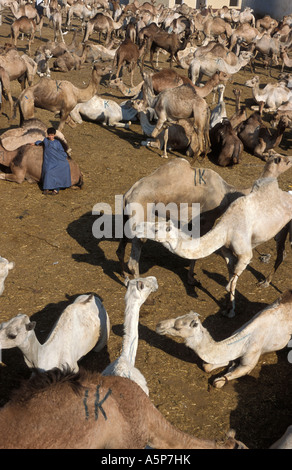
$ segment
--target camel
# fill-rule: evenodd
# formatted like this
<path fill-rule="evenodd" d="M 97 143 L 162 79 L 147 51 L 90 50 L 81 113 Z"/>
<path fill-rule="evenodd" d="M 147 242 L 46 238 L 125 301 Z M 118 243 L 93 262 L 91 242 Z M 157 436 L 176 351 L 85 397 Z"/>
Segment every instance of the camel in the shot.
<path fill-rule="evenodd" d="M 68 366 L 74 372 L 78 372 L 79 368 L 78 361 L 89 352 L 93 350 L 98 353 L 106 344 L 109 338 L 110 326 L 110 321 L 107 313 L 100 299 L 92 294 L 78 296 L 75 301 L 66 307 L 53 327 L 44 344 L 40 343 L 35 333 L 36 322 L 31 320 L 27 315 L 19 314 L 6 322 L 1 323 L 0 328 L 0 341 L 2 349 L 10 349 L 16 347 L 20 349 L 23 354 L 26 365 L 30 368 L 36 368 L 44 371 L 57 367 L 61 369 Z"/>
<path fill-rule="evenodd" d="M 200 83 L 203 75 L 211 76 L 217 71 L 224 72 L 229 75 L 233 75 L 249 63 L 252 53 L 247 51 L 244 51 L 239 55 L 238 60 L 236 65 L 230 65 L 223 59 L 219 57 L 216 59 L 213 55 L 208 57 L 208 55 L 200 58 L 194 58 L 190 65 L 189 71 L 189 75 L 191 79 L 194 84 Z"/>
<path fill-rule="evenodd" d="M 23 145 L 14 150 L 8 151 L 0 144 L 0 150 L 1 154 L 0 165 L 10 169 L 11 173 L 3 172 L 5 173 L 0 173 L 0 180 L 4 180 L 14 182 L 20 184 L 24 182 L 25 180 L 31 183 L 41 182 L 42 176 L 43 152 L 43 148 L 40 146 L 33 146 L 30 144 Z M 68 156 L 68 162 L 70 167 L 72 187 L 82 187 L 83 183 L 83 176 L 80 170 L 79 165 Z M 27 138 L 30 141 L 34 134 Z"/>
<path fill-rule="evenodd" d="M 94 8 L 88 6 L 83 3 L 75 1 L 69 8 L 68 7 L 66 18 L 66 28 L 70 28 L 69 27 L 71 23 L 72 17 L 76 17 L 80 19 L 81 23 L 81 27 L 83 23 L 83 22 L 87 21 L 95 16 L 97 12 L 97 8 L 93 7 Z"/>
<path fill-rule="evenodd" d="M 66 52 L 54 60 L 51 70 L 63 72 L 67 72 L 71 70 L 80 70 L 83 64 L 84 64 L 87 57 L 87 52 L 84 48 L 82 55 L 80 56 L 73 52 L 66 51 Z"/>
<path fill-rule="evenodd" d="M 34 143 L 38 140 L 42 140 L 46 137 L 47 133 L 47 126 L 40 120 L 35 118 L 25 121 L 21 127 L 15 128 L 11 128 L 6 131 L 0 135 L 0 142 L 3 148 L 7 151 L 13 151 L 24 145 Z M 72 150 L 68 148 L 68 144 L 66 139 L 63 133 L 57 130 L 56 131 L 56 136 L 61 142 L 68 155 L 70 155 Z M 6 157 L 6 164 L 9 164 L 9 159 L 10 158 Z"/>
<path fill-rule="evenodd" d="M 290 424 L 286 430 L 284 434 L 276 442 L 271 445 L 270 449 L 292 449 L 292 427 Z"/>
<path fill-rule="evenodd" d="M 229 279 L 226 290 L 229 294 L 229 302 L 225 314 L 230 318 L 235 315 L 235 292 L 238 279 L 253 257 L 253 248 L 272 239 L 292 218 L 292 198 L 290 194 L 280 189 L 276 178 L 259 178 L 254 184 L 250 193 L 243 197 L 240 197 L 231 204 L 218 222 L 215 227 L 202 237 L 198 239 L 188 236 L 176 227 L 171 220 L 156 223 L 144 222 L 137 224 L 135 230 L 135 236 L 139 238 L 150 238 L 161 243 L 170 251 L 181 257 L 192 260 L 204 258 L 221 249 L 228 267 Z M 287 170 L 292 164 L 292 157 L 287 157 Z"/>
<path fill-rule="evenodd" d="M 54 41 L 57 41 L 58 33 L 60 37 L 62 42 L 65 43 L 65 41 L 63 35 L 64 34 L 62 30 L 62 12 L 58 9 L 51 8 L 49 4 L 44 6 L 44 12 L 47 17 L 50 23 L 51 20 L 52 22 L 54 34 Z"/>
<path fill-rule="evenodd" d="M 258 282 L 260 286 L 267 287 L 269 286 L 277 270 L 282 263 L 284 259 L 285 255 L 285 242 L 289 235 L 291 249 L 292 247 L 292 221 L 289 222 L 275 237 L 277 252 L 276 260 L 275 260 L 273 268 L 266 278 L 262 281 Z"/>
<path fill-rule="evenodd" d="M 252 88 L 252 94 L 254 99 L 258 104 L 263 103 L 263 109 L 267 112 L 275 112 L 279 106 L 289 101 L 292 97 L 292 90 L 280 84 L 276 83 L 275 84 L 269 83 L 262 89 L 259 88 L 260 80 L 259 76 L 255 75 L 252 79 L 248 80 L 243 84 L 246 86 Z M 251 106 L 253 110 L 258 109 L 258 107 Z"/>
<path fill-rule="evenodd" d="M 212 153 L 215 154 L 216 161 L 219 165 L 224 167 L 230 165 L 238 164 L 240 161 L 240 156 L 243 150 L 243 145 L 236 132 L 233 128 L 231 123 L 228 118 L 223 118 L 221 122 L 219 122 L 214 126 L 210 130 L 210 138 Z"/>
<path fill-rule="evenodd" d="M 232 51 L 235 46 L 238 45 L 238 42 L 242 43 L 243 42 L 247 44 L 251 44 L 254 39 L 259 36 L 259 31 L 248 23 L 243 23 L 234 30 L 230 38 L 229 50 Z"/>
<path fill-rule="evenodd" d="M 227 118 L 226 106 L 224 100 L 225 85 L 223 84 L 219 84 L 216 88 L 216 90 L 218 94 L 218 101 L 216 106 L 211 110 L 210 121 L 210 129 L 211 129 L 218 123 L 222 122 L 223 118 Z"/>
<path fill-rule="evenodd" d="M 202 22 L 198 20 L 197 16 L 194 16 L 193 19 L 195 30 L 203 33 L 205 37 L 217 37 L 221 35 L 221 34 L 225 34 L 229 39 L 231 36 L 233 31 L 229 23 L 218 17 L 213 17 L 207 16 L 209 17 L 204 18 Z"/>
<path fill-rule="evenodd" d="M 24 90 L 27 85 L 31 85 L 34 77 L 36 73 L 37 65 L 32 59 L 25 54 L 24 53 L 21 57 L 16 50 L 11 49 L 5 53 L 0 55 L 0 78 L 2 91 L 1 92 L 5 91 L 10 105 L 10 117 L 12 117 L 13 111 L 13 102 L 10 81 L 18 80 L 21 85 L 21 89 Z"/>
<path fill-rule="evenodd" d="M 284 72 L 284 68 L 286 67 L 290 69 L 292 68 L 292 59 L 288 57 L 287 48 L 283 47 L 281 47 L 280 50 L 280 56 L 282 60 L 282 66 L 281 70 L 282 74 Z"/>
<path fill-rule="evenodd" d="M 130 74 L 130 81 L 132 88 L 134 85 L 133 81 L 134 77 L 134 73 L 135 69 L 138 64 L 140 59 L 144 53 L 146 47 L 146 43 L 143 43 L 140 48 L 137 44 L 133 43 L 131 39 L 126 38 L 120 45 L 117 49 L 114 58 L 113 62 L 113 66 L 115 69 L 115 74 L 117 78 L 119 77 L 124 65 L 127 65 L 128 71 Z"/>
<path fill-rule="evenodd" d="M 219 342 L 213 340 L 207 329 L 200 323 L 199 314 L 192 311 L 185 315 L 160 322 L 156 327 L 156 332 L 162 335 L 178 336 L 184 339 L 186 345 L 194 351 L 204 361 L 203 368 L 208 373 L 219 368 L 226 367 L 232 361 L 233 363 L 225 374 L 216 378 L 213 382 L 214 388 L 221 388 L 230 381 L 249 374 L 255 367 L 263 354 L 280 350 L 287 346 L 292 334 L 292 290 L 288 290 L 272 304 L 262 310 L 230 336 Z M 239 364 L 235 364 L 235 360 L 239 360 Z"/>
<path fill-rule="evenodd" d="M 95 64 L 92 70 L 91 79 L 87 87 L 82 89 L 75 86 L 69 81 L 65 80 L 54 80 L 47 78 L 41 78 L 38 83 L 29 87 L 22 92 L 14 105 L 14 118 L 16 113 L 16 107 L 19 106 L 21 117 L 21 121 L 34 118 L 34 108 L 46 109 L 53 112 L 60 112 L 60 122 L 57 130 L 62 130 L 70 113 L 74 108 L 76 104 L 88 101 L 98 90 L 101 78 L 110 72 L 111 68 L 108 64 Z"/>
<path fill-rule="evenodd" d="M 181 85 L 181 86 L 162 91 L 158 96 L 153 107 L 158 118 L 155 128 L 152 134 L 153 139 L 157 137 L 161 130 L 163 125 L 167 121 L 176 121 L 179 119 L 194 118 L 194 125 L 197 130 L 199 145 L 197 155 L 194 155 L 194 158 L 203 153 L 205 155 L 207 154 L 209 146 L 209 130 L 210 110 L 208 105 L 204 98 L 200 97 L 192 87 L 188 85 Z"/>
<path fill-rule="evenodd" d="M 75 123 L 82 124 L 84 118 L 91 121 L 100 122 L 106 126 L 112 126 L 122 128 L 129 129 L 132 120 L 136 120 L 137 113 L 127 102 L 119 104 L 113 100 L 103 98 L 95 94 L 89 101 L 77 104 L 70 113 L 70 117 Z"/>
<path fill-rule="evenodd" d="M 103 376 L 116 375 L 129 378 L 137 383 L 148 396 L 149 392 L 146 379 L 139 370 L 135 367 L 135 363 L 138 346 L 138 328 L 140 308 L 147 299 L 151 293 L 156 292 L 158 288 L 158 284 L 156 278 L 152 276 L 145 278 L 140 278 L 132 280 L 126 280 L 127 290 L 125 297 L 124 331 L 122 350 L 120 356 L 114 361 L 106 367 L 102 373 Z"/>
<path fill-rule="evenodd" d="M 7 259 L 0 256 L 0 295 L 2 295 L 4 291 L 5 285 L 5 281 L 8 275 L 10 270 L 11 270 L 15 267 L 15 263 L 13 262 L 9 262 Z"/>
<path fill-rule="evenodd" d="M 189 162 L 184 159 L 176 159 L 158 167 L 155 171 L 136 182 L 123 196 L 123 212 L 124 224 L 126 224 L 131 214 L 131 204 L 138 205 L 143 208 L 143 213 L 136 213 L 135 224 L 144 221 L 148 203 L 154 205 L 154 209 L 158 210 L 157 204 L 161 203 L 168 207 L 170 203 L 175 203 L 178 207 L 182 201 L 188 204 L 190 212 L 189 216 L 191 221 L 191 208 L 193 203 L 199 203 L 201 216 L 200 225 L 201 235 L 208 232 L 214 224 L 217 218 L 221 216 L 229 205 L 239 197 L 250 193 L 251 188 L 237 188 L 224 181 L 219 174 L 210 169 L 204 168 L 192 168 Z M 139 263 L 142 246 L 142 241 L 136 237 L 134 233 L 129 237 L 124 234 L 120 242 L 116 253 L 121 264 L 122 274 L 126 276 L 127 269 L 125 265 L 125 248 L 131 239 L 132 244 L 130 258 L 128 264 L 128 269 L 135 277 L 139 277 Z M 277 177 L 290 168 L 288 158 L 278 155 L 274 158 L 270 158 L 264 167 L 261 177 Z M 193 284 L 193 263 L 188 273 L 188 282 Z M 167 215 L 160 210 L 160 218 Z M 173 214 L 173 217 L 178 217 L 178 214 Z"/>
<path fill-rule="evenodd" d="M 67 370 L 54 369 L 43 373 L 38 371 L 17 390 L 13 394 L 10 401 L 0 409 L 0 426 L 3 431 L 0 437 L 0 449 L 143 449 L 148 446 L 154 449 L 246 449 L 246 445 L 234 439 L 234 432 L 223 442 L 200 439 L 180 431 L 167 421 L 162 414 L 152 403 L 150 399 L 136 383 L 124 377 L 103 376 L 94 372 L 79 371 L 76 375 Z"/>
<path fill-rule="evenodd" d="M 107 47 L 111 39 L 112 33 L 122 28 L 124 19 L 126 15 L 125 11 L 118 20 L 120 21 L 114 21 L 111 17 L 106 15 L 102 13 L 98 13 L 92 18 L 88 20 L 86 24 L 85 31 L 83 39 L 83 43 L 85 43 L 93 33 L 93 32 L 106 33 L 106 39 L 105 46 Z"/>
<path fill-rule="evenodd" d="M 31 48 L 31 44 L 34 40 L 34 38 L 36 30 L 36 24 L 34 20 L 32 19 L 27 18 L 25 15 L 14 21 L 11 26 L 11 33 L 12 37 L 14 40 L 14 45 L 17 46 L 17 40 L 19 36 L 20 33 L 26 34 L 28 37 L 28 51 L 30 54 Z"/>
<path fill-rule="evenodd" d="M 133 87 L 130 87 L 124 84 L 123 79 L 119 77 L 109 81 L 108 85 L 109 87 L 118 88 L 124 96 L 131 98 L 137 98 L 141 91 L 144 83 L 144 79 L 137 85 Z"/>
<path fill-rule="evenodd" d="M 155 139 L 151 138 L 141 142 L 141 145 L 154 148 L 163 149 L 162 158 L 168 158 L 167 150 L 184 150 L 187 156 L 192 157 L 198 153 L 198 138 L 196 129 L 194 126 L 194 118 L 190 118 L 188 119 L 179 119 L 177 123 L 171 124 L 161 131 Z M 133 101 L 132 107 L 138 112 L 141 126 L 143 133 L 149 137 L 151 136 L 155 127 L 154 125 L 150 124 L 147 114 L 147 108 L 143 100 L 137 99 Z"/>
<path fill-rule="evenodd" d="M 255 112 L 251 115 L 237 127 L 236 132 L 246 151 L 266 161 L 269 157 L 269 152 L 280 144 L 285 130 L 289 125 L 288 119 L 285 115 L 280 118 L 275 131 L 271 132 L 263 122 L 259 112 Z"/>

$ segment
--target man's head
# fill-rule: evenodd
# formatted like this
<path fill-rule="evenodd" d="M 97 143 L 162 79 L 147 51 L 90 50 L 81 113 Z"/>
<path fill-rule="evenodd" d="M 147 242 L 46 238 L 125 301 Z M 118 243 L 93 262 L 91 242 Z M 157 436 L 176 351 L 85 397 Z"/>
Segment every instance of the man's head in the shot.
<path fill-rule="evenodd" d="M 52 140 L 53 140 L 56 134 L 56 132 L 55 128 L 51 127 L 47 129 L 47 134 L 49 139 Z"/>

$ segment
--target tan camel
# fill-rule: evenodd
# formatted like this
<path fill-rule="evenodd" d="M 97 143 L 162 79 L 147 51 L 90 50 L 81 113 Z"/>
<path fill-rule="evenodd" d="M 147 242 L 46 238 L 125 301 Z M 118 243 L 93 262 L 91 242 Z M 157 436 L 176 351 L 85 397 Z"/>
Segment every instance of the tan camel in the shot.
<path fill-rule="evenodd" d="M 203 368 L 208 373 L 216 369 L 228 366 L 232 362 L 233 363 L 225 374 L 216 378 L 212 384 L 217 388 L 221 388 L 230 381 L 249 374 L 254 369 L 262 355 L 271 352 L 280 350 L 287 346 L 292 334 L 292 290 L 288 290 L 275 302 L 259 312 L 230 336 L 219 342 L 213 340 L 207 329 L 201 324 L 198 313 L 192 311 L 188 314 L 175 318 L 166 320 L 159 323 L 156 328 L 156 333 L 180 337 L 185 339 L 185 344 L 195 352 L 204 361 Z M 239 360 L 239 365 L 232 361 Z"/>
<path fill-rule="evenodd" d="M 179 430 L 167 421 L 139 386 L 131 380 L 123 377 L 107 376 L 82 371 L 77 374 L 61 372 L 58 368 L 43 373 L 37 372 L 13 394 L 11 400 L 0 409 L 0 449 L 143 449 L 147 446 L 157 449 L 246 449 L 245 445 L 234 439 L 234 434 L 223 443 L 197 438 Z"/>
<path fill-rule="evenodd" d="M 30 54 L 31 48 L 31 44 L 34 40 L 34 38 L 36 30 L 36 24 L 34 20 L 32 19 L 27 18 L 26 16 L 22 16 L 14 21 L 11 26 L 11 33 L 12 37 L 14 40 L 14 45 L 17 46 L 17 40 L 19 36 L 20 33 L 24 34 L 28 36 L 28 51 Z"/>
<path fill-rule="evenodd" d="M 123 195 L 123 209 L 124 225 L 131 215 L 126 208 L 130 210 L 131 204 L 138 205 L 143 209 L 142 213 L 137 213 L 135 217 L 136 224 L 146 220 L 147 204 L 155 204 L 162 203 L 167 207 L 171 202 L 178 206 L 182 202 L 187 203 L 190 211 L 189 220 L 192 220 L 191 207 L 193 203 L 200 203 L 200 226 L 201 236 L 212 228 L 217 218 L 222 215 L 229 205 L 239 197 L 250 193 L 251 188 L 237 188 L 224 181 L 219 174 L 208 168 L 193 168 L 186 159 L 176 159 L 158 167 L 155 171 L 139 180 Z M 132 245 L 128 268 L 135 277 L 139 277 L 139 263 L 142 246 L 142 241 L 133 234 L 128 239 L 125 232 L 116 252 L 121 265 L 122 272 L 126 277 L 125 253 L 126 247 L 131 239 Z M 287 157 L 278 156 L 270 158 L 263 170 L 261 177 L 277 177 L 290 168 Z M 188 283 L 194 283 L 193 276 L 194 262 L 188 272 Z M 160 216 L 166 215 L 162 213 Z"/>
<path fill-rule="evenodd" d="M 60 112 L 60 122 L 58 128 L 61 132 L 70 113 L 78 103 L 85 102 L 92 98 L 98 90 L 101 78 L 110 72 L 111 68 L 109 65 L 103 63 L 94 65 L 90 82 L 86 88 L 81 89 L 73 85 L 70 81 L 64 80 L 54 80 L 46 78 L 41 78 L 39 82 L 23 91 L 14 105 L 14 118 L 16 113 L 16 107 L 19 106 L 21 116 L 21 120 L 26 120 L 34 117 L 35 107 L 48 110 L 52 112 Z"/>
<path fill-rule="evenodd" d="M 17 129 L 11 129 L 5 132 L 1 141 L 0 148 L 1 155 L 0 164 L 10 169 L 11 173 L 0 173 L 0 180 L 12 181 L 20 184 L 25 180 L 32 183 L 41 181 L 43 158 L 43 147 L 29 145 L 37 140 L 43 140 L 46 135 L 45 126 L 38 120 L 33 120 L 26 122 L 23 128 Z M 68 154 L 68 161 L 70 166 L 72 186 L 82 186 L 83 182 L 83 177 L 78 164 L 71 159 Z M 63 134 L 57 131 L 58 137 L 66 151 L 68 150 Z"/>
<path fill-rule="evenodd" d="M 280 189 L 276 178 L 260 178 L 254 184 L 250 193 L 236 200 L 231 204 L 213 229 L 201 238 L 195 238 L 188 236 L 176 227 L 172 221 L 152 223 L 144 222 L 137 225 L 134 234 L 139 238 L 151 238 L 163 244 L 169 251 L 187 259 L 202 259 L 221 249 L 228 267 L 229 279 L 226 289 L 229 294 L 229 303 L 227 307 L 227 316 L 232 318 L 235 314 L 235 290 L 238 279 L 253 257 L 253 249 L 259 245 L 268 241 L 275 237 L 280 230 L 292 219 L 292 195 Z M 292 167 L 292 157 L 286 157 L 286 170 Z"/>
<path fill-rule="evenodd" d="M 101 13 L 97 13 L 94 17 L 88 20 L 86 24 L 85 31 L 83 39 L 83 43 L 85 43 L 93 33 L 93 32 L 97 32 L 101 33 L 102 32 L 106 34 L 106 41 L 105 46 L 108 46 L 112 36 L 113 32 L 119 30 L 123 25 L 124 17 L 128 14 L 124 12 L 121 16 L 118 21 L 114 21 L 111 17 L 106 14 Z"/>
<path fill-rule="evenodd" d="M 16 50 L 10 49 L 4 54 L 0 54 L 0 78 L 2 90 L 6 92 L 10 107 L 10 117 L 12 116 L 13 110 L 13 102 L 11 90 L 11 86 L 10 82 L 16 80 L 20 82 L 22 91 L 27 85 L 31 85 L 34 77 L 36 73 L 37 65 L 32 59 L 25 54 L 24 53 L 21 57 Z"/>
<path fill-rule="evenodd" d="M 283 72 L 285 67 L 289 68 L 290 70 L 292 67 L 292 59 L 288 56 L 287 49 L 289 48 L 284 47 L 280 47 L 280 56 L 282 60 L 282 66 L 281 71 Z"/>
<path fill-rule="evenodd" d="M 210 110 L 208 105 L 204 98 L 200 97 L 191 85 L 183 85 L 171 89 L 167 89 L 159 94 L 153 107 L 158 118 L 152 137 L 155 139 L 162 129 L 163 124 L 168 121 L 176 121 L 179 119 L 185 119 L 193 117 L 197 131 L 199 143 L 199 147 L 197 155 L 194 155 L 194 158 L 201 154 L 206 155 L 210 146 L 209 137 L 209 132 Z"/>
<path fill-rule="evenodd" d="M 20 4 L 16 1 L 14 1 L 8 4 L 8 5 L 13 15 L 17 20 L 21 17 L 25 16 L 30 19 L 34 19 L 38 24 L 40 20 L 40 18 L 36 9 L 32 4 L 28 3 L 24 4 Z"/>

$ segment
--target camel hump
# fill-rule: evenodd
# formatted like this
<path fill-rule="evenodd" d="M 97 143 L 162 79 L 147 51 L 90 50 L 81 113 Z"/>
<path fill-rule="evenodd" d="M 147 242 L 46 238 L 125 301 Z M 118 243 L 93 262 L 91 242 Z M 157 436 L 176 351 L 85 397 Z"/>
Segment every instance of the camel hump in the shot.
<path fill-rule="evenodd" d="M 38 140 L 42 140 L 46 137 L 46 132 L 40 129 L 29 129 L 19 128 L 17 129 L 12 129 L 7 131 L 1 135 L 1 143 L 6 151 L 13 151 L 24 145 L 36 142 Z"/>

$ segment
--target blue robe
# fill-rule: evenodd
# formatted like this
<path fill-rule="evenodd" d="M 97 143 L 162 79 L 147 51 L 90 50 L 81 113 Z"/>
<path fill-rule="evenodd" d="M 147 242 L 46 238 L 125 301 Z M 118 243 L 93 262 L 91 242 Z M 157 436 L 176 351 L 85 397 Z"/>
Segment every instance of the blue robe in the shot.
<path fill-rule="evenodd" d="M 34 143 L 37 145 L 43 144 L 44 148 L 43 157 L 42 176 L 43 188 L 45 190 L 50 190 L 62 188 L 66 188 L 71 186 L 71 173 L 69 164 L 66 153 L 63 148 L 62 144 L 57 140 L 50 141 L 47 137 L 42 141 L 38 141 Z"/>

